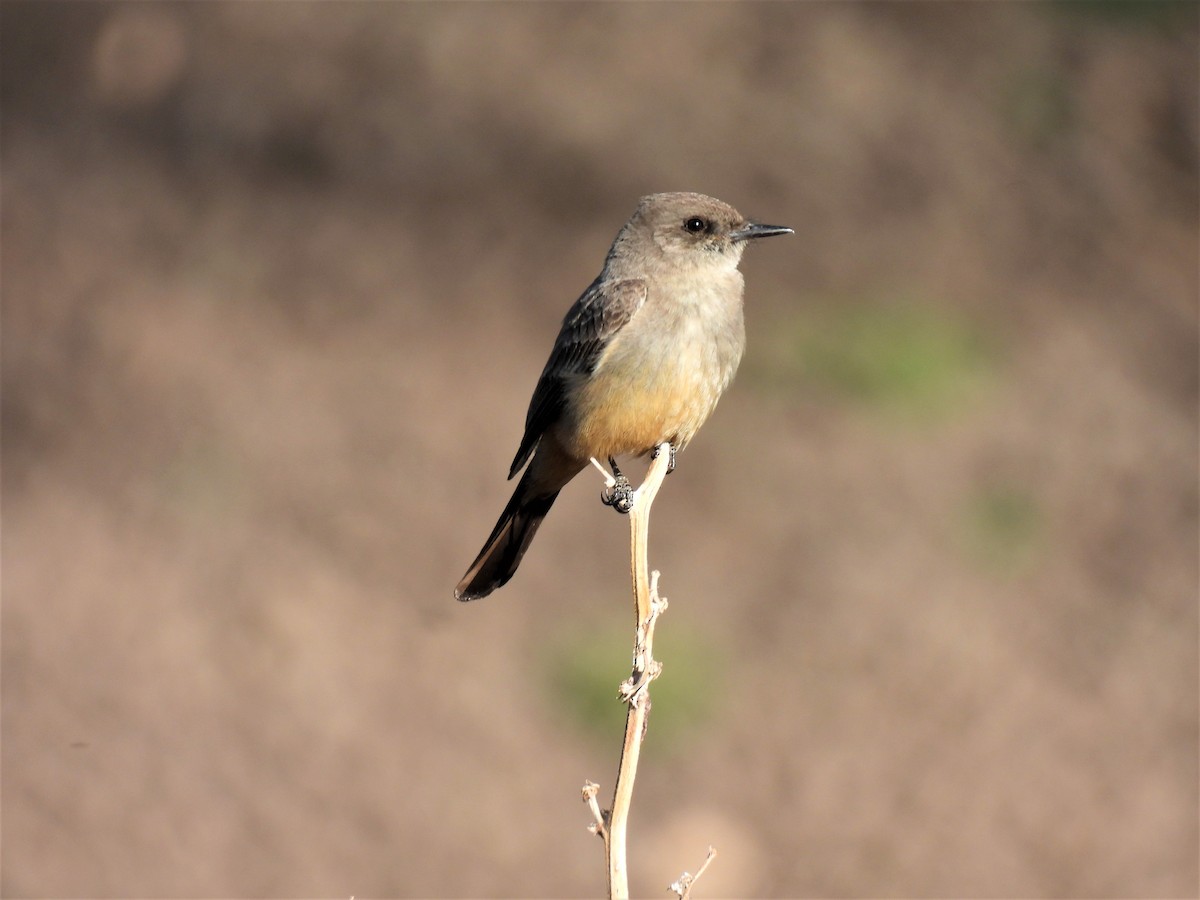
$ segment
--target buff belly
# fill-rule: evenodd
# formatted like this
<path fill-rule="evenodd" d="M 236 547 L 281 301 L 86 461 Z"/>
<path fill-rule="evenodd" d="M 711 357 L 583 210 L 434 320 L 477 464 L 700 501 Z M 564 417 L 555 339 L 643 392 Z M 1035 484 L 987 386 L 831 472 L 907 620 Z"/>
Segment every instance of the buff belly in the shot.
<path fill-rule="evenodd" d="M 645 453 L 664 441 L 682 449 L 710 415 L 732 379 L 741 355 L 741 342 L 708 340 L 670 342 L 674 346 L 646 348 L 631 344 L 611 348 L 591 376 L 578 384 L 572 414 L 562 437 L 578 458 L 594 458 Z"/>

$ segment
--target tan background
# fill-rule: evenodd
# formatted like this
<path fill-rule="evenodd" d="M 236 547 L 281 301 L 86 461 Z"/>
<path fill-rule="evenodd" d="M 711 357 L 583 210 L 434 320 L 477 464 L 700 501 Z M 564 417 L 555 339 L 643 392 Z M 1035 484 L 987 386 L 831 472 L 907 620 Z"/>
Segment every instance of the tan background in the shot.
<path fill-rule="evenodd" d="M 888 4 L 504 5 L 3 3 L 3 893 L 7 896 L 586 896 L 602 891 L 601 855 L 577 792 L 586 777 L 611 787 L 620 735 L 577 725 L 584 698 L 559 671 L 589 674 L 595 648 L 620 676 L 627 620 L 624 523 L 596 502 L 596 478 L 569 487 L 513 583 L 483 603 L 455 605 L 450 590 L 499 514 L 528 396 L 567 305 L 595 274 L 609 241 L 643 192 L 699 189 L 798 233 L 753 247 L 746 258 L 750 347 L 742 374 L 657 501 L 651 551 L 672 606 L 662 625 L 664 674 L 632 818 L 634 890 L 653 897 L 715 843 L 721 854 L 696 896 L 1197 896 L 1197 6 Z"/>

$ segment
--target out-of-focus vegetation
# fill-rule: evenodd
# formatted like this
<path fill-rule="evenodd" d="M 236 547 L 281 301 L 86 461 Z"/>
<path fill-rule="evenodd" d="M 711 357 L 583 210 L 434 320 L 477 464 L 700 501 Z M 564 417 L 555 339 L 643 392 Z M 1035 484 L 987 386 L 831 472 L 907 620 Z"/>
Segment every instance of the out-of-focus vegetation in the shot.
<path fill-rule="evenodd" d="M 979 395 L 997 352 L 979 328 L 961 320 L 957 315 L 899 298 L 893 302 L 855 301 L 800 305 L 806 310 L 772 336 L 774 343 L 756 358 L 756 371 L 780 389 L 793 392 L 823 388 L 852 401 L 864 403 L 886 413 L 917 420 L 943 417 L 979 401 Z"/>
<path fill-rule="evenodd" d="M 726 658 L 729 651 L 704 633 L 696 630 L 663 628 L 660 642 L 656 636 L 656 657 L 670 670 L 653 684 L 653 740 L 647 744 L 647 752 L 673 752 L 685 749 L 721 716 L 727 701 L 726 682 L 729 676 Z M 614 702 L 617 685 L 629 676 L 628 658 L 632 642 L 631 629 L 606 628 L 557 636 L 547 650 L 545 685 L 549 686 L 552 702 L 562 718 L 580 727 L 591 741 L 605 742 L 622 733 L 625 717 L 625 705 Z"/>
<path fill-rule="evenodd" d="M 984 487 L 968 500 L 966 511 L 966 548 L 984 565 L 1000 574 L 1016 574 L 1025 570 L 1036 561 L 1039 553 L 1045 550 L 1044 524 L 1037 500 L 1030 492 L 1012 484 L 998 484 Z"/>

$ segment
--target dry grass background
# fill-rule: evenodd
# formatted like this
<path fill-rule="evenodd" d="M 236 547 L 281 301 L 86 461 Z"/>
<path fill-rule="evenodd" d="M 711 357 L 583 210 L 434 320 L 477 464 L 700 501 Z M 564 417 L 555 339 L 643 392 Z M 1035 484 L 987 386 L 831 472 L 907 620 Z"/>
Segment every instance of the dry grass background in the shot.
<path fill-rule="evenodd" d="M 503 480 L 531 390 L 562 314 L 643 192 L 700 189 L 798 233 L 747 255 L 749 351 L 743 374 L 658 499 L 650 551 L 672 606 L 661 627 L 664 697 L 656 705 L 631 824 L 634 891 L 652 897 L 715 843 L 721 853 L 696 896 L 1197 896 L 1197 67 L 1198 7 L 1157 4 L 90 4 L 4 2 L 2 16 L 3 420 L 3 895 L 13 897 L 586 896 L 603 890 L 602 856 L 577 793 L 585 777 L 611 787 L 620 736 L 577 725 L 597 646 L 613 661 L 598 689 L 614 689 L 626 651 L 625 525 L 596 502 L 599 482 L 568 488 L 515 580 L 494 598 L 461 607 L 450 593 L 508 495 Z"/>

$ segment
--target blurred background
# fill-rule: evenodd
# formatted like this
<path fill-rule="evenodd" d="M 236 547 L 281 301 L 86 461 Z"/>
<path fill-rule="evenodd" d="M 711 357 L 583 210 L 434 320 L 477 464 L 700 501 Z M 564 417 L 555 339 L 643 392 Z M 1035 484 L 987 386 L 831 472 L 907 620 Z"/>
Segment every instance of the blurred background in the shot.
<path fill-rule="evenodd" d="M 513 582 L 488 600 L 460 606 L 450 593 L 510 495 L 505 477 L 533 387 L 567 307 L 596 274 L 611 239 L 645 192 L 701 190 L 797 234 L 751 247 L 745 261 L 749 350 L 738 379 L 657 500 L 650 554 L 671 604 L 656 648 L 663 663 L 631 821 L 633 890 L 652 897 L 718 847 L 696 897 L 1197 896 L 1198 6 L 1189 3 L 711 4 L 5 3 L 2 15 L 3 387 L 3 894 L 15 897 L 598 896 L 604 889 L 602 853 L 578 790 L 590 778 L 610 797 L 623 721 L 614 693 L 630 657 L 626 522 L 598 504 L 598 476 L 568 487 Z"/>

